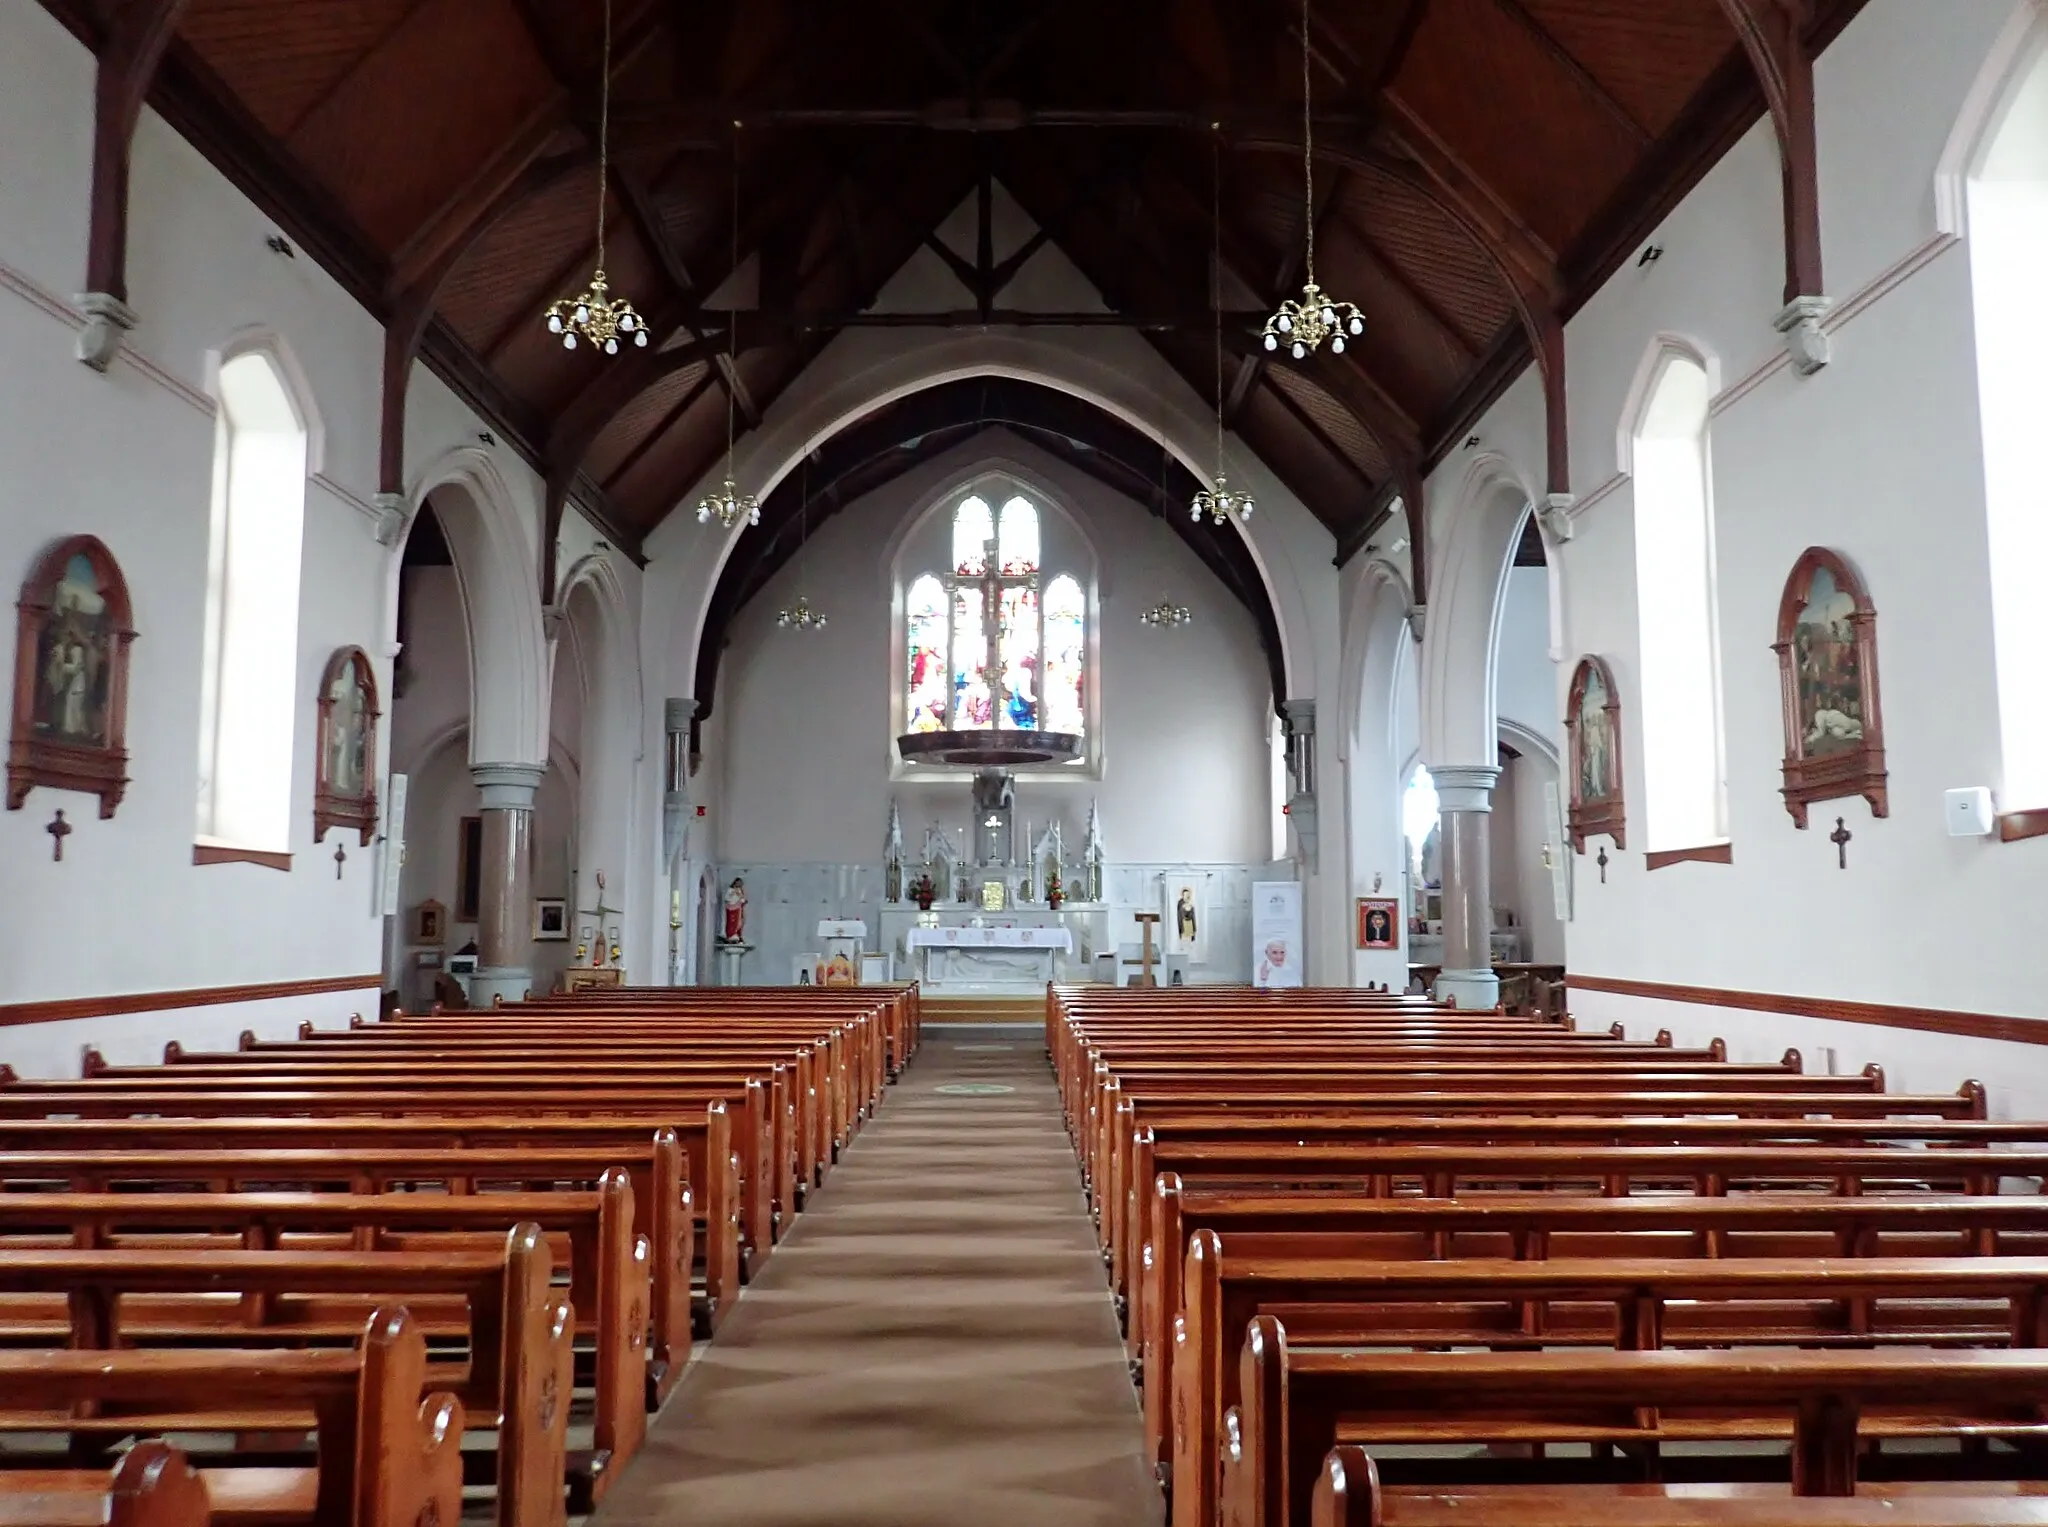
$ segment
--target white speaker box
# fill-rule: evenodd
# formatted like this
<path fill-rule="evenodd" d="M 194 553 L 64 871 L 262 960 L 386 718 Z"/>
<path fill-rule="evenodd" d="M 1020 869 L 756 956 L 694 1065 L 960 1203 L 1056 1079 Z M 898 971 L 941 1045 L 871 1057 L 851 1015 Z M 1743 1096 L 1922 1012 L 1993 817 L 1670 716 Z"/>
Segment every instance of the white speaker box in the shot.
<path fill-rule="evenodd" d="M 1991 790 L 1987 787 L 1969 787 L 1949 790 L 1945 793 L 1945 811 L 1949 835 L 1958 837 L 1987 836 L 1993 831 L 1995 825 Z"/>

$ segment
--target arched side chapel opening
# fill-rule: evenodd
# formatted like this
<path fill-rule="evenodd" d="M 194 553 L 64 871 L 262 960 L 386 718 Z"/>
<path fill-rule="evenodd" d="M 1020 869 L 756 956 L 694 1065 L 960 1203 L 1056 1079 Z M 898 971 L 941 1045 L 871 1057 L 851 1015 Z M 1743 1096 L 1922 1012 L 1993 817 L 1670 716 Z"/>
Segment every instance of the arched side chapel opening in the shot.
<path fill-rule="evenodd" d="M 2048 633 L 2048 604 L 2039 597 L 2038 570 L 2048 556 L 2048 474 L 2041 454 L 2042 356 L 2048 353 L 2048 293 L 2040 278 L 2048 263 L 2048 6 L 2025 5 L 1993 56 L 1976 96 L 1989 110 L 1967 113 L 1948 159 L 1961 178 L 1961 207 L 1947 183 L 1947 220 L 1967 236 L 1975 327 L 2002 774 L 1997 806 L 2006 816 L 2048 810 Z"/>

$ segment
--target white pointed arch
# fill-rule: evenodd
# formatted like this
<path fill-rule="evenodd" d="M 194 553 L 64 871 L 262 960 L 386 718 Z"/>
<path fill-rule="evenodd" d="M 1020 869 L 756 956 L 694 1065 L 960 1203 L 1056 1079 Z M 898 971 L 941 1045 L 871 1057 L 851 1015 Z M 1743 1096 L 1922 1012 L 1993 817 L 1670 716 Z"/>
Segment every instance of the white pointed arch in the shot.
<path fill-rule="evenodd" d="M 1982 171 L 1986 157 L 2020 98 L 2020 86 L 2048 53 L 2048 0 L 2017 0 L 1966 97 L 1936 166 L 1934 191 L 1937 232 L 1961 239 L 1969 237 L 1969 182 Z"/>
<path fill-rule="evenodd" d="M 1468 465 L 1441 542 L 1428 607 L 1422 651 L 1420 710 L 1423 755 L 1434 765 L 1462 764 L 1491 765 L 1497 759 L 1496 656 L 1500 615 L 1514 548 L 1535 500 L 1532 481 L 1506 456 L 1481 451 Z"/>
<path fill-rule="evenodd" d="M 325 426 L 317 395 L 297 354 L 284 333 L 266 324 L 250 324 L 238 328 L 220 345 L 206 351 L 202 362 L 203 384 L 207 395 L 219 402 L 221 367 L 247 354 L 261 354 L 271 365 L 305 436 L 307 480 L 322 473 L 325 463 Z"/>
<path fill-rule="evenodd" d="M 386 628 L 388 650 L 396 652 L 398 595 L 405 543 L 422 505 L 431 497 L 451 551 L 469 638 L 471 698 L 470 755 L 472 763 L 547 763 L 549 655 L 536 592 L 538 576 L 528 527 L 537 523 L 536 511 L 506 478 L 490 453 L 478 445 L 452 448 L 425 465 L 407 493 L 407 519 L 388 553 L 386 571 Z"/>
<path fill-rule="evenodd" d="M 1705 374 L 1708 400 L 1718 397 L 1722 387 L 1722 363 L 1717 352 L 1692 336 L 1674 331 L 1660 331 L 1649 340 L 1635 371 L 1616 424 L 1616 455 L 1618 475 L 1627 479 L 1634 476 L 1636 442 L 1659 385 L 1667 369 L 1676 359 L 1696 366 Z"/>

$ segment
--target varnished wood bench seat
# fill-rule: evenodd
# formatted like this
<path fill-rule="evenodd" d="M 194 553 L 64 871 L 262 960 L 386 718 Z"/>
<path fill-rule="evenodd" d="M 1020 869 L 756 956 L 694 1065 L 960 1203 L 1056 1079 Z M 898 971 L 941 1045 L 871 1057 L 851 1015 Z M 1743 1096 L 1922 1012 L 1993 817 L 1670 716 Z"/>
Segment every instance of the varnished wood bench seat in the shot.
<path fill-rule="evenodd" d="M 8 1469 L 0 1463 L 0 1527 L 208 1527 L 213 1510 L 206 1484 L 181 1451 L 160 1439 L 145 1439 L 129 1449 L 112 1471 L 101 1469 Z M 221 1514 L 223 1523 L 236 1520 L 231 1514 Z M 302 1514 L 310 1516 L 310 1500 Z"/>
<path fill-rule="evenodd" d="M 259 1152 L 313 1152 L 363 1163 L 374 1172 L 388 1161 L 395 1177 L 350 1181 L 351 1192 L 404 1183 L 405 1170 L 450 1173 L 439 1180 L 454 1188 L 477 1186 L 462 1180 L 460 1160 L 435 1162 L 402 1153 L 512 1152 L 532 1155 L 536 1167 L 551 1153 L 563 1165 L 596 1160 L 625 1169 L 633 1188 L 635 1229 L 654 1245 L 679 1248 L 663 1261 L 672 1269 L 680 1258 L 681 1214 L 672 1233 L 662 1230 L 672 1167 L 678 1153 L 689 1183 L 685 1204 L 697 1210 L 695 1239 L 705 1279 L 708 1325 L 721 1320 L 739 1294 L 741 1183 L 724 1105 L 715 1102 L 703 1110 L 694 1127 L 651 1127 L 639 1122 L 552 1117 L 398 1118 L 137 1118 L 45 1120 L 0 1123 L 0 1153 L 43 1156 L 110 1152 L 124 1161 L 143 1156 L 185 1157 L 217 1151 L 233 1158 L 254 1158 Z M 667 1321 L 679 1298 L 687 1309 L 689 1288 L 670 1289 L 668 1275 L 657 1266 L 656 1357 L 679 1369 L 681 1357 L 661 1357 L 666 1349 L 686 1350 L 687 1327 L 672 1330 Z M 579 1166 L 545 1180 L 550 1187 L 581 1180 Z M 109 1184 L 88 1182 L 95 1168 L 87 1163 L 77 1188 L 98 1191 Z M 641 1192 L 641 1162 L 652 1192 Z"/>
<path fill-rule="evenodd" d="M 1171 1177 L 1160 1186 L 1158 1225 L 1147 1247 L 1143 1297 L 1134 1304 L 1148 1445 L 1157 1466 L 1171 1462 L 1169 1417 L 1176 1353 L 1172 1323 L 1184 1310 L 1183 1282 L 1191 1239 L 1203 1230 L 1223 1235 L 1225 1246 L 1249 1256 L 1322 1253 L 1379 1260 L 1626 1258 L 1852 1257 L 2048 1256 L 2048 1199 L 2038 1195 L 1979 1197 L 1934 1194 L 1853 1197 L 1766 1193 L 1714 1199 L 1670 1195 L 1614 1199 L 1555 1194 L 1498 1194 L 1459 1200 L 1387 1200 L 1334 1192 L 1278 1193 L 1182 1189 Z M 1230 1341 L 1238 1327 L 1223 1327 Z"/>
<path fill-rule="evenodd" d="M 206 1343 L 247 1348 L 353 1340 L 377 1307 L 403 1305 L 423 1338 L 465 1346 L 466 1362 L 429 1364 L 429 1381 L 461 1399 L 470 1427 L 497 1431 L 497 1521 L 504 1527 L 561 1522 L 566 1478 L 565 1433 L 573 1374 L 571 1310 L 550 1288 L 550 1254 L 539 1227 L 520 1224 L 507 1233 L 502 1252 L 343 1252 L 135 1249 L 0 1251 L 0 1347 L 66 1347 L 81 1351 L 141 1350 Z M 175 1430 L 208 1431 L 224 1403 L 238 1422 L 251 1419 L 248 1399 L 223 1393 L 204 1403 Z M 42 1430 L 42 1418 L 0 1415 L 0 1430 Z M 602 1474 L 602 1458 L 586 1474 Z"/>
<path fill-rule="evenodd" d="M 1215 1475 L 1225 1411 L 1240 1400 L 1230 1355 L 1255 1317 L 1276 1315 L 1289 1330 L 1292 1347 L 1517 1349 L 1588 1346 L 1642 1350 L 1676 1347 L 1861 1345 L 2038 1346 L 2048 1333 L 2048 1259 L 2011 1257 L 1677 1260 L 1612 1259 L 1380 1261 L 1301 1249 L 1243 1256 L 1203 1230 L 1189 1243 L 1184 1310 L 1174 1323 L 1173 1472 L 1176 1494 Z"/>
<path fill-rule="evenodd" d="M 2041 1438 L 2043 1397 L 2048 1395 L 2048 1351 L 1637 1351 L 1429 1354 L 1289 1348 L 1282 1321 L 1260 1315 L 1247 1330 L 1240 1360 L 1241 1402 L 1228 1427 L 1222 1469 L 1223 1520 L 1235 1527 L 1307 1525 L 1322 1460 L 1339 1443 L 1373 1449 L 1409 1443 L 1462 1450 L 1491 1443 L 1592 1442 L 1641 1453 L 1675 1442 L 1791 1444 L 1791 1482 L 1795 1495 L 1849 1495 L 1856 1489 L 1859 1455 L 1869 1439 Z M 1400 1460 L 1400 1482 L 1459 1482 L 1484 1473 L 1485 1460 L 1454 1458 Z M 1175 1488 L 1175 1527 L 1197 1522 L 1195 1494 Z M 1702 1470 L 1735 1466 L 1718 1457 L 1690 1460 Z M 1392 1477 L 1394 1461 L 1379 1455 L 1381 1477 Z"/>
<path fill-rule="evenodd" d="M 1331 1449 L 1317 1482 L 1311 1512 L 1311 1527 L 2048 1527 L 2048 1487 L 2026 1483 L 1955 1481 L 1932 1484 L 1894 1483 L 1860 1485 L 1855 1496 L 1794 1496 L 1783 1486 L 1731 1484 L 1509 1485 L 1478 1489 L 1422 1486 L 1386 1487 L 1366 1449 L 1350 1443 Z"/>
<path fill-rule="evenodd" d="M 61 1432 L 84 1425 L 99 1433 L 158 1433 L 230 1395 L 263 1422 L 291 1416 L 297 1429 L 315 1430 L 315 1470 L 268 1468 L 233 1482 L 216 1473 L 208 1491 L 215 1523 L 304 1523 L 311 1527 L 407 1527 L 459 1521 L 461 1511 L 463 1410 L 452 1393 L 428 1392 L 426 1344 L 404 1309 L 383 1309 L 370 1317 L 360 1347 L 317 1351 L 249 1350 L 167 1351 L 0 1351 L 0 1414 L 42 1421 L 41 1429 Z M 0 1472 L 0 1492 L 25 1479 L 19 1471 Z M 85 1405 L 98 1413 L 81 1421 Z"/>
<path fill-rule="evenodd" d="M 648 1243 L 632 1231 L 631 1187 L 622 1173 L 611 1172 L 599 1192 L 497 1193 L 469 1196 L 438 1194 L 137 1193 L 0 1195 L 0 1251 L 67 1249 L 221 1250 L 498 1251 L 510 1226 L 531 1221 L 547 1232 L 555 1266 L 566 1266 L 577 1331 L 593 1343 L 595 1463 L 617 1467 L 635 1453 L 645 1433 L 649 1380 L 646 1341 L 652 1295 Z M 592 1484 L 601 1490 L 610 1475 L 592 1468 Z"/>
<path fill-rule="evenodd" d="M 0 1087 L 0 1140 L 13 1138 L 16 1123 L 67 1119 L 256 1118 L 305 1117 L 340 1120 L 383 1118 L 447 1122 L 522 1115 L 546 1128 L 558 1120 L 593 1119 L 615 1128 L 629 1124 L 648 1130 L 665 1126 L 685 1130 L 713 1104 L 724 1107 L 740 1167 L 741 1223 L 746 1257 L 765 1257 L 774 1237 L 774 1156 L 765 1088 L 756 1080 L 735 1087 L 551 1087 L 537 1078 L 531 1085 L 451 1086 L 413 1075 L 397 1086 L 372 1087 L 341 1079 L 339 1084 L 284 1089 L 209 1082 L 132 1085 L 120 1081 L 47 1084 L 18 1082 Z M 792 1152 L 784 1181 L 795 1172 Z"/>

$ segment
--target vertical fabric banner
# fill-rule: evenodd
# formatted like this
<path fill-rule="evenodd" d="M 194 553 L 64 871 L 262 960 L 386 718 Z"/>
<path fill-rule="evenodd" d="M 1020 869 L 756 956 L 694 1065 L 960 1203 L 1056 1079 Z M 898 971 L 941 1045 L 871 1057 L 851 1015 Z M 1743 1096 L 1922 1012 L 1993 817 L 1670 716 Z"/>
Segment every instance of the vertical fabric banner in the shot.
<path fill-rule="evenodd" d="M 1300 988 L 1303 984 L 1302 887 L 1298 881 L 1281 882 L 1255 882 L 1252 888 L 1252 966 L 1254 987 L 1264 989 Z"/>

